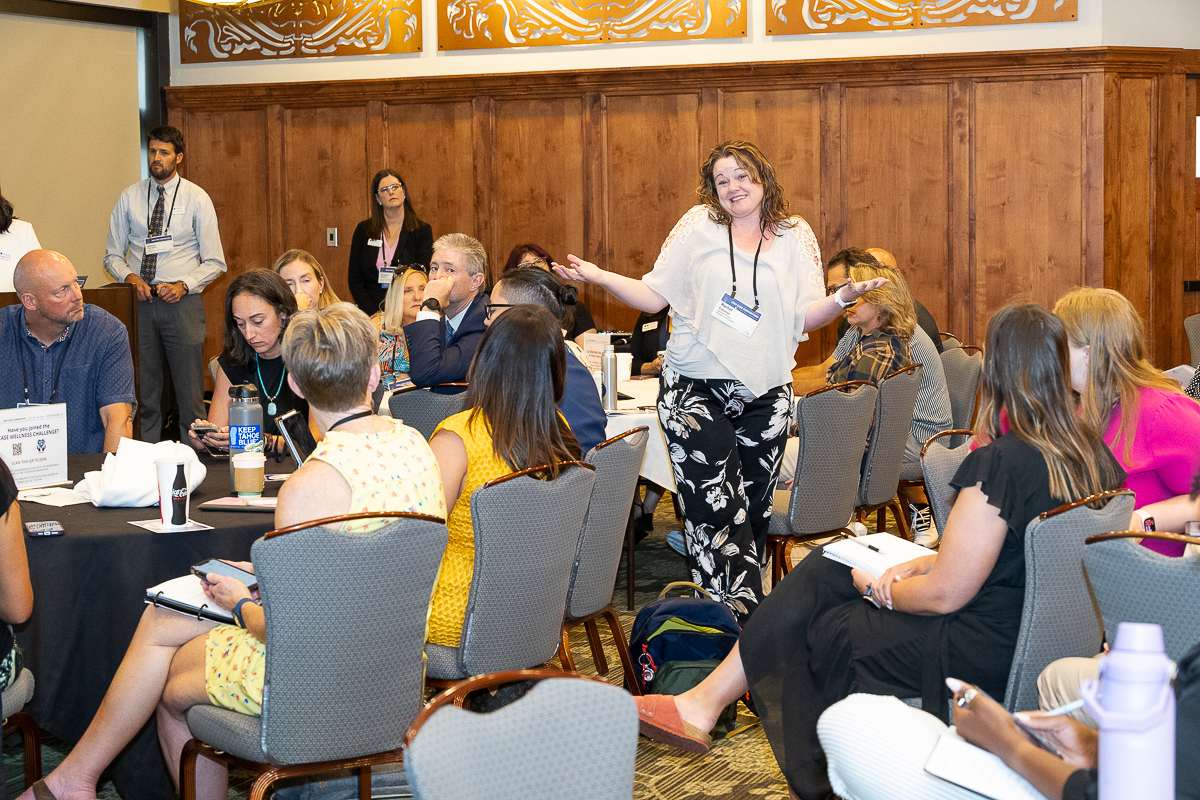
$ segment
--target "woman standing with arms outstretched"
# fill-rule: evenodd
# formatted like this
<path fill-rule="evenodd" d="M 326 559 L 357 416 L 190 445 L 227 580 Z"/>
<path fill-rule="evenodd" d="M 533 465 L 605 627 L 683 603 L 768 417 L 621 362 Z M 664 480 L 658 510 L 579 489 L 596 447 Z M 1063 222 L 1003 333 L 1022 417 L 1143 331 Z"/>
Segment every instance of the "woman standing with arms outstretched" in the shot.
<path fill-rule="evenodd" d="M 431 262 L 433 238 L 431 226 L 417 217 L 403 179 L 393 169 L 383 169 L 373 176 L 370 186 L 370 217 L 357 225 L 352 237 L 347 276 L 351 294 L 356 305 L 370 317 L 380 311 L 397 268 L 401 265 L 420 264 L 427 268 Z"/>
<path fill-rule="evenodd" d="M 615 274 L 570 255 L 568 267 L 555 264 L 555 271 L 565 279 L 599 284 L 620 300 L 644 312 L 655 313 L 670 303 L 673 327 L 663 370 L 658 406 L 684 516 L 693 580 L 745 621 L 762 600 L 761 569 L 772 499 L 792 407 L 791 370 L 797 345 L 809 332 L 834 320 L 860 296 L 886 282 L 886 278 L 848 284 L 826 298 L 818 242 L 805 220 L 790 215 L 772 166 L 754 144 L 733 141 L 717 146 L 701 165 L 700 204 L 689 210 L 670 233 L 652 270 L 640 280 Z"/>

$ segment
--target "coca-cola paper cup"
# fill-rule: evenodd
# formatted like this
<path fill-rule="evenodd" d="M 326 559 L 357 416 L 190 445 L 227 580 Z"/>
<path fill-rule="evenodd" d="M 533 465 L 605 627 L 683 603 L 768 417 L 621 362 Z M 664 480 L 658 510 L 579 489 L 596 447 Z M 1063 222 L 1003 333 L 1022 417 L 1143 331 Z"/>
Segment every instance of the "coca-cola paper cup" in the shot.
<path fill-rule="evenodd" d="M 160 518 L 163 528 L 167 530 L 181 530 L 187 528 L 189 519 L 190 481 L 190 473 L 191 461 L 187 459 L 157 459 L 155 463 L 157 474 L 159 493 Z"/>

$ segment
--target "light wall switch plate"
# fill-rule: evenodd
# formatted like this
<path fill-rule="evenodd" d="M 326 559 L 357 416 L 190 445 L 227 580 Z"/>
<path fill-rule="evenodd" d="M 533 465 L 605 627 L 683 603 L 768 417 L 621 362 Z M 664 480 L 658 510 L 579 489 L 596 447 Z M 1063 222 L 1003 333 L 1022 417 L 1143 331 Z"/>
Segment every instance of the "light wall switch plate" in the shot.
<path fill-rule="evenodd" d="M 331 227 L 326 230 L 327 242 L 327 246 L 332 247 L 338 247 L 338 241 L 337 228 Z"/>

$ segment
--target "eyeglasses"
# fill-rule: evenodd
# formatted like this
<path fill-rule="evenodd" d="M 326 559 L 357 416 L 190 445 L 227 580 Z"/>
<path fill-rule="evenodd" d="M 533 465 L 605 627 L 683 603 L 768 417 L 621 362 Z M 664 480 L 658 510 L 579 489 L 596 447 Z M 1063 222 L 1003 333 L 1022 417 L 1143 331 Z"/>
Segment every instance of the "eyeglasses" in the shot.
<path fill-rule="evenodd" d="M 550 265 L 546 259 L 538 257 L 539 258 L 530 259 L 519 263 L 517 267 L 529 267 L 531 266 L 545 268 Z"/>
<path fill-rule="evenodd" d="M 395 185 L 382 186 L 378 187 L 378 193 L 383 194 L 393 194 L 402 190 L 402 184 L 393 184 Z"/>
<path fill-rule="evenodd" d="M 827 287 L 827 296 L 831 296 L 835 294 L 840 291 L 840 289 L 849 284 L 849 281 L 833 286 Z"/>
<path fill-rule="evenodd" d="M 504 309 L 514 307 L 519 304 L 493 303 L 487 303 L 485 306 L 485 319 L 491 320 L 494 314 L 497 309 Z"/>

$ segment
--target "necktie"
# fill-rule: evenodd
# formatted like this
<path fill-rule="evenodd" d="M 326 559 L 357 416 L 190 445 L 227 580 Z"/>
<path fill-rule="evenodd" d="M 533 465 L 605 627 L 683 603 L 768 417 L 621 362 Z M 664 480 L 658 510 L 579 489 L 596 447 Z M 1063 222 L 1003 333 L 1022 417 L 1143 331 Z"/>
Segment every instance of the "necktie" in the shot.
<path fill-rule="evenodd" d="M 446 344 L 449 344 L 450 340 L 452 337 L 455 329 L 448 319 L 446 322 Z"/>
<path fill-rule="evenodd" d="M 165 207 L 165 190 L 161 184 L 158 188 L 159 195 L 151 216 L 148 232 L 148 237 L 153 237 L 161 234 Z M 140 278 L 148 284 L 153 282 L 156 270 L 157 254 L 143 254 L 140 270 Z"/>

